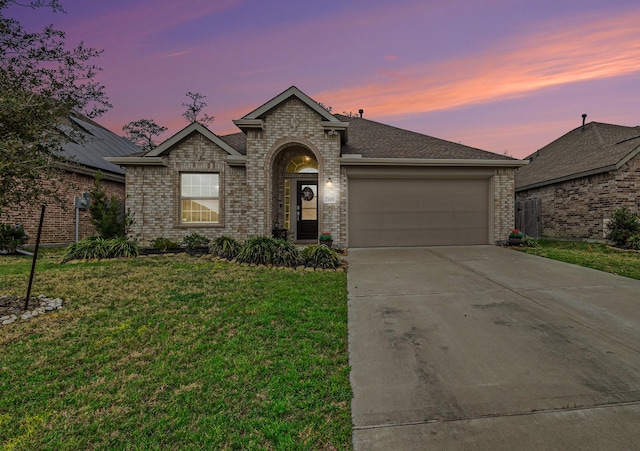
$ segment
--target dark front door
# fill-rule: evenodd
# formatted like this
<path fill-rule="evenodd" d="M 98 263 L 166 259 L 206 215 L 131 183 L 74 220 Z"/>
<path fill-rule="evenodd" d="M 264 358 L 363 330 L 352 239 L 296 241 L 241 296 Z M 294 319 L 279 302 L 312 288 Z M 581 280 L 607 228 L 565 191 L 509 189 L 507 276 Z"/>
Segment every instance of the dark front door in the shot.
<path fill-rule="evenodd" d="M 297 181 L 297 204 L 296 208 L 297 212 L 297 240 L 310 240 L 317 239 L 318 235 L 318 219 L 317 182 L 311 182 Z"/>

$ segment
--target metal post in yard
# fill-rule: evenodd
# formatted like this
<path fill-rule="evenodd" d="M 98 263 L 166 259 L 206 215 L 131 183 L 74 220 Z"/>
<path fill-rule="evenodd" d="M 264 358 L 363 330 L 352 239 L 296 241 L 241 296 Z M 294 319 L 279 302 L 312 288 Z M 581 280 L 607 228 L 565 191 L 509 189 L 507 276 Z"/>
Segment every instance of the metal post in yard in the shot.
<path fill-rule="evenodd" d="M 35 269 L 39 248 L 40 243 L 44 217 L 46 205 L 44 203 L 41 208 L 41 212 L 38 229 L 36 243 L 32 263 L 30 275 L 27 292 L 25 299 L 25 303 L 24 310 L 28 310 L 28 303 L 30 298 Z"/>

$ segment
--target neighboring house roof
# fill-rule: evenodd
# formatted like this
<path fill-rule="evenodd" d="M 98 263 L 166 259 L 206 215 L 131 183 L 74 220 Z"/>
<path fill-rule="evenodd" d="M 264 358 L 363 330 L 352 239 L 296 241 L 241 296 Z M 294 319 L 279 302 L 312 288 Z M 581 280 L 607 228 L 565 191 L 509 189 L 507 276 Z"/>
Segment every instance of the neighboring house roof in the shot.
<path fill-rule="evenodd" d="M 104 160 L 104 157 L 109 157 L 128 156 L 141 151 L 141 150 L 125 138 L 119 136 L 90 120 L 72 116 L 70 118 L 73 123 L 81 129 L 83 140 L 82 142 L 68 142 L 64 144 L 60 154 L 72 162 L 84 166 L 93 170 L 99 170 L 121 175 L 125 175 L 125 170 L 121 167 Z"/>
<path fill-rule="evenodd" d="M 591 122 L 573 130 L 552 142 L 526 158 L 530 160 L 530 164 L 519 169 L 516 173 L 515 178 L 516 190 L 519 191 L 618 169 L 624 164 L 640 152 L 640 126 L 630 127 L 595 122 Z"/>

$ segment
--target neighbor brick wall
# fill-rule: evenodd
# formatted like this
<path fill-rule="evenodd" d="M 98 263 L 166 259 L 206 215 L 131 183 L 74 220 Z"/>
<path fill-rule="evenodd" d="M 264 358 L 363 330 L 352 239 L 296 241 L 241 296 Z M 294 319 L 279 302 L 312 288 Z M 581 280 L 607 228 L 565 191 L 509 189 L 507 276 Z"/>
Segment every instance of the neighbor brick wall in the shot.
<path fill-rule="evenodd" d="M 640 157 L 637 156 L 615 172 L 604 173 L 519 192 L 515 195 L 517 200 L 541 199 L 541 215 L 542 233 L 544 237 L 573 239 L 589 239 L 602 240 L 605 234 L 604 223 L 615 210 L 623 206 L 635 211 L 640 210 Z"/>
<path fill-rule="evenodd" d="M 69 172 L 60 172 L 60 182 L 58 186 L 62 204 L 58 204 L 52 201 L 47 202 L 41 240 L 41 244 L 68 244 L 75 241 L 75 219 L 74 198 L 92 190 L 94 186 L 94 177 L 87 175 Z M 0 218 L 2 222 L 13 224 L 17 222 L 22 223 L 29 236 L 28 244 L 35 244 L 41 208 L 41 203 L 18 210 L 9 208 Z M 89 211 L 80 210 L 80 225 L 79 234 L 80 240 L 96 233 L 90 221 Z M 124 199 L 125 189 L 124 184 L 103 179 L 101 183 L 109 198 L 114 194 L 120 199 Z M 46 179 L 42 183 L 51 185 Z"/>

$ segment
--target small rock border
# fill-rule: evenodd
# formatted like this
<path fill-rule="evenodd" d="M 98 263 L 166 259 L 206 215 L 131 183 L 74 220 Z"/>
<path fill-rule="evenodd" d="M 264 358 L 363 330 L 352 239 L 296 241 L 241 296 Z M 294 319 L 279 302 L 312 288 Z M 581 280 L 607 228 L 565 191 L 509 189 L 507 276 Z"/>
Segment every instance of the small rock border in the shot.
<path fill-rule="evenodd" d="M 27 320 L 40 315 L 63 309 L 63 300 L 59 298 L 49 298 L 42 294 L 38 296 L 30 299 L 26 311 L 24 308 L 24 298 L 20 298 L 16 296 L 0 296 L 0 327 L 10 324 L 18 320 Z"/>

